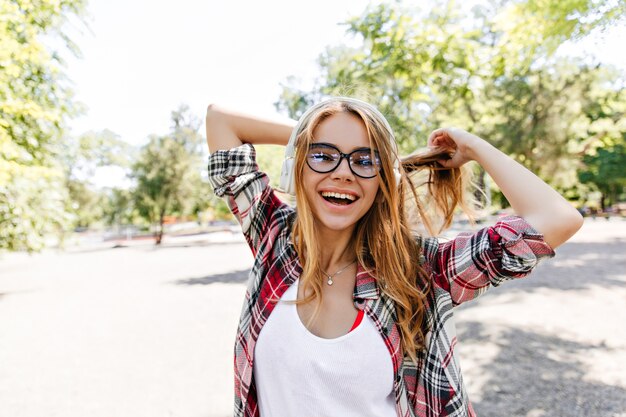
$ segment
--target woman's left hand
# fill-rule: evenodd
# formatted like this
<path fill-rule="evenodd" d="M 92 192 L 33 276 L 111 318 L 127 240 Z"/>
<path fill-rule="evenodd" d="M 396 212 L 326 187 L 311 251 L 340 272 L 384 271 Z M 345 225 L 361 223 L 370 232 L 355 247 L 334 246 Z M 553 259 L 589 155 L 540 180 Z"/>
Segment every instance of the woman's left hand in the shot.
<path fill-rule="evenodd" d="M 458 128 L 443 128 L 433 131 L 428 139 L 428 146 L 440 148 L 450 153 L 451 158 L 446 160 L 440 160 L 441 165 L 447 168 L 456 168 L 471 160 L 477 161 L 498 186 L 511 205 L 517 215 L 524 217 L 534 228 L 544 235 L 545 240 L 552 248 L 556 248 L 572 236 L 582 226 L 582 217 L 563 197 L 530 171 L 517 162 L 494 147 L 486 141 L 477 136 Z"/>
<path fill-rule="evenodd" d="M 427 144 L 429 147 L 442 148 L 451 151 L 451 158 L 446 160 L 440 160 L 441 165 L 446 168 L 458 168 L 467 162 L 476 159 L 473 150 L 478 142 L 485 142 L 479 137 L 459 128 L 450 127 L 448 128 L 440 128 L 433 131 L 428 138 Z"/>

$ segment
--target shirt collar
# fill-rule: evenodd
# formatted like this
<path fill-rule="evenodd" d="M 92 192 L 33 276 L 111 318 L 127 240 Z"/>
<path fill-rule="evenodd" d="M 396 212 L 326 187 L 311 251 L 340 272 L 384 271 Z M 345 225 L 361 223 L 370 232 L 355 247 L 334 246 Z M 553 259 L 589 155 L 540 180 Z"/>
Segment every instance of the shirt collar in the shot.
<path fill-rule="evenodd" d="M 376 278 L 372 275 L 370 270 L 365 269 L 361 264 L 357 264 L 357 268 L 356 283 L 354 291 L 354 299 L 378 299 L 380 296 L 380 291 L 378 287 Z"/>

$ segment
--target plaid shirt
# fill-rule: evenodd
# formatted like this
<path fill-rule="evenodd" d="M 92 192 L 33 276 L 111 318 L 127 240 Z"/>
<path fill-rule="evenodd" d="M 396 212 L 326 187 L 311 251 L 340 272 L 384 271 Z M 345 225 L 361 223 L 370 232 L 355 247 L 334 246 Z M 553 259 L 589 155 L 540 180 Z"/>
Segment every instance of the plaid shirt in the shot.
<path fill-rule="evenodd" d="M 422 251 L 420 257 L 423 265 L 433 278 L 434 288 L 426 315 L 430 327 L 426 337 L 426 348 L 419 352 L 417 364 L 402 353 L 399 329 L 394 320 L 396 316 L 394 304 L 378 287 L 375 278 L 362 268 L 358 266 L 354 296 L 355 307 L 364 311 L 373 320 L 391 355 L 394 372 L 394 388 L 397 415 L 402 417 L 441 416 L 474 416 L 463 381 L 455 349 L 457 341 L 452 307 L 479 296 L 491 286 L 497 286 L 506 280 L 526 276 L 542 257 L 553 257 L 554 253 L 540 234 L 520 217 L 509 217 L 474 233 L 463 233 L 453 240 L 440 244 L 436 238 L 418 238 Z M 299 276 L 302 269 L 290 237 L 296 211 L 278 199 L 269 185 L 268 177 L 257 169 L 254 149 L 249 143 L 227 151 L 217 151 L 209 157 L 209 177 L 216 194 L 225 198 L 232 212 L 241 224 L 244 235 L 254 255 L 254 263 L 249 278 L 235 343 L 235 417 L 259 417 L 253 367 L 255 345 L 261 330 L 275 306 L 271 299 L 278 299 Z"/>

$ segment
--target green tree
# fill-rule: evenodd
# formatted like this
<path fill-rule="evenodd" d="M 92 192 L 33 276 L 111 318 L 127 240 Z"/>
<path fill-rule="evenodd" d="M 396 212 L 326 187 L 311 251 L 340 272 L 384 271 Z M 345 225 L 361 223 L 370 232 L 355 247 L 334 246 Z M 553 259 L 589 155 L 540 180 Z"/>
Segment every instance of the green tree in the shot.
<path fill-rule="evenodd" d="M 172 125 L 171 132 L 164 136 L 151 135 L 148 143 L 140 150 L 139 159 L 133 164 L 131 176 L 136 183 L 133 193 L 135 206 L 140 216 L 155 227 L 155 244 L 160 244 L 163 236 L 165 216 L 190 214 L 206 205 L 203 201 L 207 186 L 201 175 L 203 159 L 202 146 L 203 140 L 198 131 L 201 123 L 190 114 L 188 107 L 182 106 L 172 113 Z"/>
<path fill-rule="evenodd" d="M 84 0 L 0 0 L 0 249 L 33 251 L 43 247 L 45 234 L 65 227 L 69 220 L 65 208 L 67 196 L 62 167 L 55 157 L 57 148 L 62 138 L 67 118 L 78 111 L 72 99 L 72 92 L 65 78 L 61 51 L 49 45 L 56 43 L 77 54 L 77 49 L 62 29 L 64 23 L 69 17 L 82 16 L 85 4 Z"/>
<path fill-rule="evenodd" d="M 482 14 L 491 16 L 488 31 L 495 35 L 494 40 L 499 53 L 498 60 L 513 60 L 526 67 L 536 64 L 538 58 L 552 56 L 565 41 L 582 39 L 595 30 L 603 30 L 609 26 L 623 21 L 626 14 L 626 3 L 622 1 L 606 0 L 562 0 L 557 2 L 548 0 L 515 0 L 517 1 L 495 2 L 480 8 Z"/>
<path fill-rule="evenodd" d="M 582 157 L 583 167 L 578 173 L 579 178 L 582 183 L 591 184 L 601 193 L 600 206 L 602 210 L 617 202 L 619 197 L 623 195 L 626 189 L 626 132 L 623 132 L 621 137 L 616 140 L 607 140 L 607 143 Z"/>
<path fill-rule="evenodd" d="M 364 13 L 346 22 L 347 32 L 357 40 L 356 45 L 331 47 L 319 57 L 321 77 L 312 91 L 297 90 L 293 77 L 287 81 L 276 107 L 295 118 L 310 103 L 325 95 L 345 94 L 360 97 L 375 103 L 388 118 L 403 152 L 410 152 L 424 145 L 429 131 L 442 125 L 458 125 L 486 138 L 555 185 L 565 189 L 575 184 L 579 153 L 594 122 L 583 110 L 598 100 L 605 101 L 623 87 L 616 84 L 621 74 L 554 55 L 557 47 L 568 39 L 584 37 L 592 30 L 614 22 L 624 16 L 625 8 L 610 1 L 582 0 L 559 2 L 528 0 L 524 1 L 481 3 L 468 12 L 451 1 L 443 5 L 432 2 L 422 10 L 416 7 L 407 7 L 398 2 L 368 7 Z M 554 24 L 554 18 L 563 20 L 563 24 Z"/>
<path fill-rule="evenodd" d="M 137 223 L 140 219 L 135 207 L 133 194 L 132 190 L 114 187 L 114 188 L 105 189 L 102 209 L 103 215 L 102 219 L 106 225 L 120 227 L 124 225 L 129 225 Z"/>
<path fill-rule="evenodd" d="M 104 193 L 96 189 L 91 181 L 98 167 L 110 167 L 114 166 L 123 169 L 129 168 L 134 156 L 134 148 L 120 139 L 119 135 L 106 129 L 98 132 L 88 131 L 76 138 L 66 137 L 60 147 L 60 151 L 57 156 L 64 170 L 65 182 L 68 193 L 68 199 L 66 205 L 66 211 L 70 216 L 72 229 L 78 227 L 85 228 L 102 220 L 104 215 L 103 204 L 107 197 Z"/>
<path fill-rule="evenodd" d="M 617 93 L 610 85 L 617 78 L 614 73 L 598 66 L 591 67 L 571 60 L 561 59 L 550 68 L 531 69 L 525 76 L 500 78 L 496 85 L 489 85 L 490 91 L 484 94 L 490 98 L 483 103 L 488 104 L 480 114 L 479 123 L 483 126 L 484 134 L 494 145 L 512 156 L 555 186 L 561 189 L 571 188 L 577 182 L 576 171 L 580 162 L 580 153 L 594 141 L 599 129 L 613 131 L 620 130 L 618 122 L 609 116 L 597 121 L 585 110 L 599 102 L 608 100 Z"/>

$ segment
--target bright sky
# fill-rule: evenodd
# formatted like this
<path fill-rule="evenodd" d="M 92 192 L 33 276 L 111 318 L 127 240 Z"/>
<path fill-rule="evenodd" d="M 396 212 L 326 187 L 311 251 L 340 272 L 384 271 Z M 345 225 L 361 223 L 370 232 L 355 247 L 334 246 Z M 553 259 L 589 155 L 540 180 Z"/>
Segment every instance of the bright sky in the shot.
<path fill-rule="evenodd" d="M 70 78 L 74 81 L 78 100 L 87 105 L 89 113 L 71 123 L 76 134 L 86 130 L 108 128 L 121 135 L 124 140 L 136 144 L 144 142 L 150 133 L 167 133 L 169 126 L 170 111 L 186 102 L 198 116 L 203 116 L 209 102 L 217 102 L 250 111 L 271 112 L 280 91 L 279 83 L 291 74 L 310 81 L 316 74 L 315 60 L 327 45 L 334 45 L 344 39 L 345 28 L 337 24 L 352 15 L 362 12 L 369 1 L 363 0 L 334 0 L 298 1 L 288 0 L 244 1 L 178 0 L 174 1 L 120 0 L 90 0 L 89 10 L 94 19 L 90 25 L 93 35 L 87 33 L 77 41 L 84 55 L 83 60 L 71 60 L 68 70 Z"/>
<path fill-rule="evenodd" d="M 278 99 L 281 84 L 289 75 L 295 75 L 308 85 L 317 74 L 316 58 L 328 46 L 351 41 L 345 34 L 345 27 L 338 24 L 351 16 L 361 14 L 369 0 L 327 0 L 305 1 L 283 0 L 179 0 L 159 1 L 137 0 L 90 0 L 91 32 L 72 36 L 82 50 L 83 59 L 69 59 L 68 74 L 75 84 L 76 98 L 87 106 L 87 114 L 70 122 L 74 134 L 107 128 L 119 134 L 122 139 L 136 145 L 143 143 L 150 133 L 164 134 L 168 131 L 170 112 L 181 103 L 187 103 L 197 116 L 203 116 L 207 105 L 212 101 L 257 113 L 274 113 L 273 103 Z M 602 62 L 612 63 L 626 70 L 626 54 L 619 52 L 626 37 L 626 28 L 622 27 L 571 48 L 571 52 L 595 51 Z"/>

